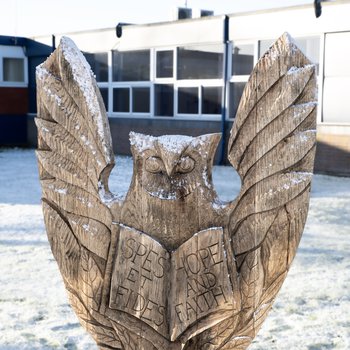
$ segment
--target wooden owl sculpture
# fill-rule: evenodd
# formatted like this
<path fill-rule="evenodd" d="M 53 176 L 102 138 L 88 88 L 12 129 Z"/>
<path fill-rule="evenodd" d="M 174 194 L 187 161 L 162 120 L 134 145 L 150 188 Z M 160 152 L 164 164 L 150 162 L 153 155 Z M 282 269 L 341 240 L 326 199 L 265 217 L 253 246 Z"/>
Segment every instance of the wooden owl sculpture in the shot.
<path fill-rule="evenodd" d="M 228 158 L 241 177 L 242 185 L 238 197 L 231 203 L 220 202 L 213 187 L 211 174 L 213 158 L 221 135 L 211 134 L 197 137 L 169 136 L 155 137 L 131 133 L 130 138 L 134 164 L 134 172 L 131 185 L 125 199 L 112 195 L 108 188 L 108 178 L 114 164 L 110 131 L 105 109 L 93 75 L 84 57 L 70 39 L 63 38 L 58 48 L 37 70 L 38 106 L 38 160 L 43 197 L 42 202 L 46 227 L 53 254 L 59 266 L 71 304 L 81 323 L 92 336 L 100 349 L 149 350 L 210 350 L 247 349 L 269 311 L 293 261 L 306 219 L 315 152 L 316 102 L 316 69 L 294 44 L 288 35 L 284 34 L 257 63 L 246 86 L 229 139 Z"/>

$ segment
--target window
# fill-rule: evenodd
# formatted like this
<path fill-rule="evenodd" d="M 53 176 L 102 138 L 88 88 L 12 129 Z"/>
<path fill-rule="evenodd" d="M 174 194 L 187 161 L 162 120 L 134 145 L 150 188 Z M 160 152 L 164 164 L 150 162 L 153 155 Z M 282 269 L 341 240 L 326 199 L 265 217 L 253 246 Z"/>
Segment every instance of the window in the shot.
<path fill-rule="evenodd" d="M 177 53 L 177 78 L 180 79 L 222 79 L 223 75 L 223 45 L 209 45 L 207 46 L 179 47 Z"/>
<path fill-rule="evenodd" d="M 149 113 L 150 111 L 150 89 L 147 87 L 133 87 L 132 90 L 132 107 L 133 105 L 132 111 L 135 113 Z"/>
<path fill-rule="evenodd" d="M 116 112 L 122 112 L 129 113 L 130 111 L 130 90 L 127 86 L 127 88 L 114 88 L 113 91 L 113 111 Z"/>
<path fill-rule="evenodd" d="M 230 101 L 229 107 L 230 105 L 229 112 L 229 117 L 231 118 L 235 118 L 239 104 L 240 100 L 241 99 L 246 82 L 232 82 L 234 83 L 230 83 L 230 96 L 229 103 Z"/>
<path fill-rule="evenodd" d="M 221 114 L 221 104 L 222 88 L 220 87 L 203 87 L 202 90 L 202 114 Z"/>
<path fill-rule="evenodd" d="M 350 53 L 350 47 L 348 43 L 350 42 L 350 32 L 344 32 L 342 33 L 334 33 L 326 35 L 325 46 L 324 73 L 323 107 L 323 121 L 330 123 L 349 123 L 350 107 L 348 102 L 350 98 L 350 68 L 348 60 Z"/>
<path fill-rule="evenodd" d="M 85 53 L 84 55 L 96 77 L 96 81 L 99 82 L 107 82 L 108 80 L 108 54 L 106 53 Z"/>
<path fill-rule="evenodd" d="M 114 99 L 110 103 L 113 112 L 119 115 L 140 116 L 145 115 L 157 117 L 191 116 L 196 117 L 202 115 L 210 118 L 220 116 L 222 111 L 223 83 L 223 57 L 224 45 L 220 43 L 213 45 L 192 45 L 188 47 L 172 48 L 167 47 L 148 50 L 120 51 L 112 51 L 112 76 L 111 86 L 113 93 L 109 97 Z M 100 82 L 99 87 L 106 88 L 108 84 Z M 108 103 L 108 96 L 105 96 L 105 103 Z"/>
<path fill-rule="evenodd" d="M 14 58 L 4 57 L 3 60 L 3 81 L 6 82 L 25 82 L 24 63 L 24 59 L 22 58 Z"/>
<path fill-rule="evenodd" d="M 256 60 L 255 50 L 256 44 L 244 43 L 235 43 L 232 49 L 232 64 L 231 69 L 232 75 L 230 81 L 229 90 L 228 113 L 229 118 L 235 118 L 239 103 L 245 86 L 254 67 L 254 64 Z"/>
<path fill-rule="evenodd" d="M 198 114 L 199 112 L 198 106 L 199 107 L 198 87 L 179 87 L 178 90 L 178 113 L 183 114 Z"/>
<path fill-rule="evenodd" d="M 254 45 L 236 45 L 233 47 L 232 58 L 232 75 L 250 75 L 254 65 Z"/>
<path fill-rule="evenodd" d="M 163 51 L 157 51 L 156 56 L 156 77 L 159 78 L 172 78 L 173 76 L 173 51 L 171 50 L 165 50 Z"/>
<path fill-rule="evenodd" d="M 24 47 L 18 46 L 0 45 L 0 86 L 15 87 L 28 87 L 28 60 L 26 56 L 25 57 Z"/>
<path fill-rule="evenodd" d="M 150 81 L 150 50 L 139 50 L 137 51 L 125 51 L 127 52 L 112 51 L 112 59 L 113 81 L 119 82 L 132 81 Z"/>
<path fill-rule="evenodd" d="M 171 118 L 174 114 L 174 88 L 172 84 L 156 84 L 154 90 L 154 98 L 155 116 L 171 116 Z"/>
<path fill-rule="evenodd" d="M 150 87 L 114 87 L 113 90 L 113 112 L 122 113 L 150 113 Z"/>
<path fill-rule="evenodd" d="M 104 103 L 106 110 L 108 110 L 108 88 L 101 88 L 99 89 Z"/>

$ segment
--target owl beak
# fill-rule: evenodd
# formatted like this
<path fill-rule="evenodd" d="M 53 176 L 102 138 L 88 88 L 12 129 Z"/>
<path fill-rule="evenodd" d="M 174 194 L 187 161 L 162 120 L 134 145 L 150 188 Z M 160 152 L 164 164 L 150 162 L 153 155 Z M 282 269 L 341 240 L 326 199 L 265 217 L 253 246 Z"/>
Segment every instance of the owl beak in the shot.
<path fill-rule="evenodd" d="M 157 143 L 156 146 L 160 154 L 160 156 L 164 164 L 165 170 L 169 178 L 170 177 L 175 173 L 176 167 L 179 161 L 179 155 L 181 155 L 185 146 L 183 149 L 177 149 L 175 152 L 168 147 L 163 145 L 162 143 Z"/>
<path fill-rule="evenodd" d="M 173 155 L 174 156 L 168 154 L 166 158 L 165 159 L 163 158 L 165 169 L 168 176 L 169 177 L 171 177 L 173 174 L 177 164 L 178 159 L 178 155 L 177 154 Z"/>

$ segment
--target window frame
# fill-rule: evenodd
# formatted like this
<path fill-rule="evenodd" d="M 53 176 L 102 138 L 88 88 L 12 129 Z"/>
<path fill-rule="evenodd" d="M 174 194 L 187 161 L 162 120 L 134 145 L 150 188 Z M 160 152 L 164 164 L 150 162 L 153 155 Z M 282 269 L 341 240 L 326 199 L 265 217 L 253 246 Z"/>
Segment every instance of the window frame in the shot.
<path fill-rule="evenodd" d="M 150 115 L 151 118 L 166 119 L 164 118 L 172 119 L 176 118 L 175 111 L 175 91 L 174 78 L 171 82 L 155 81 L 153 85 L 153 94 L 151 97 L 151 99 L 153 103 L 153 111 L 151 117 Z M 173 116 L 156 114 L 156 105 L 155 101 L 156 97 L 155 92 L 156 94 L 156 86 L 158 85 L 172 85 L 173 101 L 172 99 L 173 107 L 173 112 L 172 110 Z"/>
<path fill-rule="evenodd" d="M 110 61 L 109 52 L 111 51 L 98 51 L 94 52 L 86 51 L 87 52 L 83 52 L 83 54 L 89 65 L 91 65 L 86 57 L 88 55 L 94 55 L 103 54 L 107 54 L 107 80 L 103 81 L 98 81 L 97 78 L 96 78 L 96 82 L 99 84 L 108 84 L 110 76 L 109 78 L 110 71 L 109 73 Z M 94 72 L 91 66 L 90 66 L 95 76 L 96 77 L 97 77 L 97 72 Z"/>
<path fill-rule="evenodd" d="M 152 74 L 151 75 L 151 81 L 162 83 L 172 82 L 177 79 L 177 47 L 163 47 L 159 48 L 155 48 L 151 50 L 151 54 L 153 57 L 153 66 L 151 70 Z M 173 73 L 172 77 L 157 77 L 157 54 L 158 52 L 162 52 L 165 51 L 172 51 L 173 53 Z M 152 59 L 151 57 L 151 61 L 152 63 Z"/>
<path fill-rule="evenodd" d="M 340 121 L 342 122 L 336 121 L 325 121 L 324 112 L 324 93 L 325 83 L 327 78 L 334 79 L 334 76 L 326 75 L 326 58 L 327 52 L 326 54 L 327 48 L 326 43 L 328 35 L 337 34 L 349 33 L 350 35 L 350 30 L 346 30 L 342 31 L 325 32 L 321 35 L 320 48 L 320 60 L 318 82 L 319 105 L 318 112 L 319 117 L 317 122 L 323 125 L 338 126 L 349 126 L 350 122 L 344 121 L 346 122 Z"/>
<path fill-rule="evenodd" d="M 138 82 L 128 83 L 130 82 L 122 83 L 115 83 L 115 82 L 111 84 L 110 89 L 112 93 L 112 101 L 109 100 L 109 106 L 110 110 L 109 115 L 115 117 L 147 117 L 152 115 L 153 105 L 152 97 L 154 89 L 152 83 Z M 133 88 L 150 88 L 150 99 L 149 104 L 150 108 L 150 112 L 134 112 L 133 109 Z M 129 88 L 129 112 L 118 112 L 113 110 L 113 92 L 115 88 Z"/>
<path fill-rule="evenodd" d="M 106 107 L 109 117 L 142 118 L 158 119 L 197 120 L 220 120 L 223 114 L 202 114 L 202 100 L 203 88 L 208 87 L 217 87 L 221 89 L 224 94 L 224 73 L 217 79 L 186 79 L 178 80 L 177 63 L 178 65 L 178 49 L 181 45 L 175 46 L 166 46 L 150 48 L 150 81 L 122 81 L 124 82 L 113 81 L 113 50 L 109 50 L 109 72 L 108 83 L 98 83 L 99 88 L 109 87 L 108 104 L 108 108 Z M 173 116 L 161 116 L 155 114 L 155 87 L 162 84 L 169 85 L 173 85 Z M 178 87 L 197 87 L 199 92 L 198 114 L 178 113 Z M 150 113 L 139 113 L 132 110 L 133 97 L 132 92 L 132 87 L 149 87 L 150 91 Z M 173 77 L 157 77 L 157 51 L 173 51 Z M 118 87 L 128 87 L 130 90 L 130 105 L 129 112 L 117 112 L 113 111 L 113 89 Z M 223 43 L 219 42 L 209 43 L 207 45 L 222 45 L 223 64 L 222 72 L 224 72 L 225 66 L 224 53 L 225 47 Z M 138 50 L 130 50 L 133 51 L 140 51 Z"/>
<path fill-rule="evenodd" d="M 174 106 L 175 112 L 174 117 L 181 119 L 185 119 L 206 120 L 217 120 L 221 118 L 222 113 L 216 114 L 202 114 L 203 92 L 203 88 L 208 87 L 217 87 L 223 89 L 223 83 L 224 85 L 223 79 L 207 79 L 205 80 L 197 79 L 195 80 L 177 80 L 174 85 Z M 179 91 L 178 89 L 184 87 L 188 87 L 188 88 L 192 87 L 198 89 L 198 114 L 180 113 L 179 110 L 178 100 L 179 98 Z"/>
<path fill-rule="evenodd" d="M 233 50 L 235 46 L 244 45 L 252 45 L 254 53 L 253 66 L 252 70 L 253 70 L 258 60 L 259 48 L 259 40 L 239 40 L 230 42 L 229 48 L 228 63 L 227 67 L 228 71 L 227 73 L 229 78 L 228 81 L 227 93 L 226 97 L 226 101 L 230 101 L 227 103 L 228 111 L 226 117 L 227 120 L 232 121 L 235 119 L 235 115 L 231 117 L 231 111 L 233 106 L 230 100 L 231 86 L 232 83 L 247 83 L 249 79 L 250 75 L 233 75 L 232 69 L 233 57 Z M 240 102 L 239 101 L 237 107 L 238 107 Z"/>
<path fill-rule="evenodd" d="M 24 87 L 22 88 L 28 87 L 28 60 L 24 53 L 24 48 L 22 47 L 14 46 L 0 45 L 0 87 Z M 23 65 L 24 77 L 24 81 L 17 82 L 15 81 L 4 81 L 4 58 L 13 59 L 22 59 Z"/>
<path fill-rule="evenodd" d="M 111 81 L 114 83 L 120 84 L 125 83 L 146 83 L 153 80 L 152 79 L 152 78 L 154 74 L 154 57 L 153 50 L 151 49 L 141 49 L 129 50 L 123 51 L 125 50 L 120 51 L 113 49 L 115 50 L 111 50 L 111 74 L 112 72 Z M 119 80 L 114 80 L 113 63 L 113 52 L 127 53 L 134 52 L 146 52 L 148 51 L 149 53 L 149 75 L 148 80 L 125 80 L 117 81 Z"/>
<path fill-rule="evenodd" d="M 225 44 L 221 42 L 217 41 L 219 42 L 206 43 L 198 44 L 187 44 L 177 45 L 175 48 L 175 52 L 176 60 L 174 63 L 174 68 L 176 72 L 175 77 L 176 81 L 206 81 L 219 80 L 223 80 L 225 69 Z M 189 48 L 196 48 L 196 47 L 200 48 L 205 46 L 217 46 L 217 47 L 221 46 L 222 50 L 221 55 L 222 53 L 222 58 L 221 77 L 209 78 L 179 78 L 178 66 L 179 60 L 179 52 L 181 48 L 183 48 L 188 51 L 190 51 Z"/>

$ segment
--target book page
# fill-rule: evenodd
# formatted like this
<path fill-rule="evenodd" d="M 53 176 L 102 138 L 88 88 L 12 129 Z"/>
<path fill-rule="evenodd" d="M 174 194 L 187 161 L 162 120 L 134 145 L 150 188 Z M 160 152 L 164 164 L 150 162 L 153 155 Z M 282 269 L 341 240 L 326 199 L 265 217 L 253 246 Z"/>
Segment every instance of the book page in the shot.
<path fill-rule="evenodd" d="M 111 291 L 109 308 L 126 312 L 140 319 L 148 324 L 161 334 L 167 338 L 169 335 L 167 319 L 167 301 L 169 289 L 167 279 L 169 272 L 170 254 L 156 241 L 149 236 L 134 229 L 125 226 L 121 226 L 115 261 L 113 269 L 111 284 Z"/>
<path fill-rule="evenodd" d="M 232 289 L 228 273 L 226 256 L 223 244 L 223 232 L 222 228 L 213 228 L 199 232 L 196 234 L 177 249 L 172 255 L 172 286 L 171 297 L 169 301 L 171 340 L 174 340 L 193 323 L 206 316 L 205 324 L 203 330 L 222 320 L 216 313 L 221 310 L 224 319 L 228 314 L 223 312 L 235 308 Z"/>

